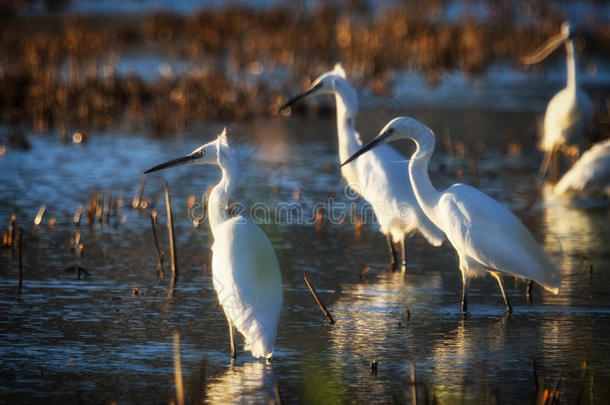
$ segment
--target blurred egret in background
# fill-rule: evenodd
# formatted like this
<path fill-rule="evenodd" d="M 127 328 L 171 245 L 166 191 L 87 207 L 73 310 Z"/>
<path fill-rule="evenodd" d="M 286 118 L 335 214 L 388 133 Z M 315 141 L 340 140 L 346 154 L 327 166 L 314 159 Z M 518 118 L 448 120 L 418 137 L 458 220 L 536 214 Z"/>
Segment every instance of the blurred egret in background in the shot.
<path fill-rule="evenodd" d="M 554 187 L 555 194 L 565 194 L 572 197 L 593 197 L 598 196 L 610 198 L 610 138 L 596 144 L 584 153 L 580 158 L 560 180 Z"/>
<path fill-rule="evenodd" d="M 366 152 L 377 146 L 400 139 L 412 139 L 416 145 L 416 150 L 409 163 L 409 175 L 417 200 L 425 213 L 445 234 L 456 250 L 459 258 L 463 284 L 462 312 L 467 312 L 467 294 L 471 278 L 482 276 L 487 271 L 497 280 L 508 312 L 513 312 L 502 283 L 501 273 L 536 281 L 549 291 L 556 294 L 560 285 L 560 273 L 530 233 L 510 210 L 477 189 L 463 184 L 455 184 L 442 192 L 435 189 L 430 180 L 428 173 L 428 164 L 435 148 L 435 135 L 429 128 L 412 118 L 398 117 L 388 123 L 372 141 L 345 161 L 343 165 L 347 164 Z"/>
<path fill-rule="evenodd" d="M 573 32 L 569 23 L 565 21 L 561 27 L 561 32 L 552 38 L 535 53 L 523 59 L 523 63 L 530 64 L 539 63 L 561 45 L 565 43 L 567 68 L 567 86 L 555 95 L 548 104 L 544 119 L 543 135 L 540 145 L 545 155 L 539 172 L 541 176 L 546 176 L 558 151 L 565 151 L 570 147 L 576 147 L 578 155 L 587 134 L 593 123 L 593 104 L 590 98 L 580 87 L 573 38 Z M 554 176 L 558 175 L 557 170 L 551 169 Z"/>
<path fill-rule="evenodd" d="M 341 171 L 344 178 L 350 187 L 364 198 L 372 207 L 381 228 L 380 230 L 386 237 L 391 255 L 392 264 L 395 270 L 398 266 L 398 254 L 393 244 L 401 242 L 402 252 L 401 266 L 403 271 L 406 269 L 406 253 L 405 238 L 417 230 L 434 246 L 440 246 L 444 239 L 443 233 L 428 219 L 419 206 L 408 179 L 408 161 L 401 155 L 388 145 L 384 145 L 353 164 L 342 166 Z M 355 126 L 355 122 L 358 111 L 358 97 L 356 92 L 346 79 L 345 71 L 340 64 L 336 64 L 333 70 L 323 74 L 314 81 L 310 89 L 288 101 L 280 110 L 290 107 L 307 97 L 322 94 L 334 94 L 336 102 L 339 155 L 340 161 L 344 161 L 363 146 Z"/>
<path fill-rule="evenodd" d="M 146 173 L 181 165 L 216 164 L 222 169 L 222 179 L 212 190 L 209 196 L 207 209 L 210 225 L 214 239 L 212 265 L 214 287 L 229 324 L 232 358 L 236 358 L 234 335 L 234 326 L 244 336 L 246 343 L 245 349 L 251 351 L 254 357 L 265 357 L 268 361 L 272 355 L 283 298 L 280 272 L 277 257 L 269 239 L 262 229 L 244 216 L 230 217 L 227 211 L 228 203 L 236 184 L 238 169 L 236 158 L 228 144 L 225 129 L 217 139 L 198 148 L 186 156 L 172 160 L 149 169 Z"/>

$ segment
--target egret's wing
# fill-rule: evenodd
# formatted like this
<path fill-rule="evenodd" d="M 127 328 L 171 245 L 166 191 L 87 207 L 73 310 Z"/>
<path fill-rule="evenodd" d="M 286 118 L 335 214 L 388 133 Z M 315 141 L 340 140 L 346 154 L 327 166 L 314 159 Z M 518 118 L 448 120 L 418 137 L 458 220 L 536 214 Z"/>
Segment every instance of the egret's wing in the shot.
<path fill-rule="evenodd" d="M 542 148 L 549 151 L 557 144 L 569 144 L 581 146 L 584 139 L 593 122 L 593 115 L 594 111 L 592 102 L 588 95 L 578 87 L 577 94 L 575 99 L 571 88 L 565 88 L 554 96 L 548 104 L 544 119 L 544 134 L 541 144 Z"/>
<path fill-rule="evenodd" d="M 240 332 L 244 335 L 255 357 L 265 357 L 271 355 L 282 303 L 282 290 L 279 266 L 275 252 L 268 238 L 261 228 L 242 217 L 237 217 L 224 222 L 215 233 L 215 241 L 213 247 L 213 280 L 221 305 Z"/>
<path fill-rule="evenodd" d="M 610 196 L 610 139 L 595 145 L 584 153 L 581 157 L 554 187 L 554 191 L 559 194 L 568 192 L 572 193 L 599 194 Z"/>
<path fill-rule="evenodd" d="M 505 207 L 477 189 L 464 185 L 454 185 L 443 194 L 437 208 L 447 236 L 458 252 L 477 262 L 486 268 L 507 273 L 536 281 L 552 292 L 556 292 L 559 286 L 559 273 L 525 226 Z"/>

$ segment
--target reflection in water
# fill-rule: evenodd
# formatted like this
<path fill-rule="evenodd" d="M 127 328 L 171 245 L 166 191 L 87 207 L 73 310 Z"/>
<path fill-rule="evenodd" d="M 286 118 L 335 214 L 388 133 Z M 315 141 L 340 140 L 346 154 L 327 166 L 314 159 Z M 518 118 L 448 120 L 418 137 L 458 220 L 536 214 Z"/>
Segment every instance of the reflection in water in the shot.
<path fill-rule="evenodd" d="M 449 244 L 434 249 L 417 236 L 409 241 L 410 262 L 406 274 L 382 272 L 387 259 L 385 243 L 373 224 L 365 224 L 357 234 L 349 223 L 332 224 L 325 211 L 323 226 L 272 223 L 264 226 L 280 258 L 285 297 L 278 333 L 277 358 L 270 367 L 243 356 L 235 367 L 228 367 L 228 330 L 209 277 L 209 226 L 194 229 L 187 215 L 187 199 L 218 180 L 220 172 L 179 170 L 167 173 L 175 208 L 181 274 L 168 298 L 169 276 L 159 281 L 148 213 L 123 209 L 127 224 L 79 226 L 85 245 L 84 265 L 92 276 L 78 281 L 75 274 L 61 270 L 75 260 L 68 247 L 75 230 L 71 217 L 78 203 L 86 204 L 95 187 L 107 188 L 129 200 L 137 185 L 142 169 L 201 144 L 201 134 L 176 141 L 106 135 L 93 138 L 77 151 L 35 136 L 31 153 L 8 153 L 1 162 L 10 174 L 0 185 L 0 222 L 5 229 L 13 212 L 27 239 L 24 255 L 24 290 L 16 295 L 17 265 L 15 251 L 3 250 L 0 259 L 0 337 L 4 343 L 0 351 L 0 402 L 43 402 L 35 399 L 93 402 L 107 394 L 118 402 L 167 402 L 175 395 L 170 345 L 158 337 L 181 331 L 183 370 L 189 381 L 202 355 L 207 360 L 200 387 L 208 402 L 260 403 L 274 398 L 273 383 L 278 378 L 283 399 L 297 398 L 305 403 L 370 402 L 410 402 L 409 367 L 414 362 L 418 381 L 418 399 L 425 398 L 424 383 L 442 403 L 483 402 L 497 389 L 499 403 L 531 402 L 534 390 L 531 365 L 533 356 L 552 384 L 563 370 L 560 392 L 566 403 L 575 402 L 584 359 L 597 380 L 594 391 L 598 403 L 606 403 L 610 395 L 610 352 L 610 265 L 608 205 L 564 203 L 530 180 L 536 166 L 519 170 L 492 155 L 484 155 L 479 162 L 481 187 L 490 195 L 509 204 L 540 239 L 546 252 L 558 251 L 558 238 L 564 251 L 563 282 L 558 297 L 535 290 L 533 306 L 526 304 L 522 284 L 506 283 L 516 311 L 507 319 L 499 305 L 501 298 L 494 280 L 488 277 L 472 284 L 471 295 L 476 304 L 466 320 L 459 314 L 460 284 L 456 253 Z M 294 202 L 294 188 L 300 189 L 298 202 L 310 213 L 314 204 L 330 199 L 345 202 L 336 154 L 335 117 L 308 121 L 290 120 L 266 130 L 264 124 L 247 133 L 262 141 L 255 153 L 243 153 L 245 169 L 238 193 L 245 204 Z M 303 281 L 302 271 L 308 272 L 338 323 L 327 326 Z M 42 202 L 57 222 L 52 230 L 45 219 L 40 226 L 32 229 L 32 221 Z M 433 182 L 438 186 L 454 183 L 452 168 L 439 169 Z M 160 180 L 149 179 L 144 195 L 154 202 L 162 189 Z M 472 127 L 472 137 L 498 133 L 486 123 Z M 505 114 L 484 113 L 491 122 L 506 125 Z M 444 125 L 453 129 L 456 119 L 437 113 Z M 529 115 L 512 121 L 518 134 Z M 378 374 L 370 375 L 370 360 L 378 360 Z M 358 276 L 367 264 L 373 268 L 361 282 Z M 159 232 L 160 244 L 167 246 L 166 232 Z M 379 129 L 370 119 L 369 137 Z M 471 115 L 460 113 L 465 121 L 471 122 Z M 198 392 L 189 385 L 187 395 Z M 452 133 L 466 136 L 466 130 Z"/>
<path fill-rule="evenodd" d="M 240 403 L 268 403 L 270 399 L 274 398 L 273 386 L 276 378 L 271 366 L 262 362 L 246 362 L 242 364 L 229 366 L 224 373 L 207 381 L 206 394 L 206 402 L 215 404 Z"/>
<path fill-rule="evenodd" d="M 562 277 L 561 296 L 568 297 L 568 302 L 573 301 L 573 288 L 579 284 L 574 283 L 574 278 L 581 278 L 586 276 L 589 269 L 599 258 L 599 253 L 607 249 L 609 232 L 608 221 L 608 211 L 606 207 L 598 208 L 572 205 L 571 201 L 555 194 L 551 186 L 545 185 L 541 191 L 543 206 L 543 226 L 546 231 L 543 243 L 544 249 L 548 252 L 556 252 L 561 253 Z"/>
<path fill-rule="evenodd" d="M 487 384 L 494 384 L 492 376 L 486 373 L 485 362 L 493 363 L 503 357 L 504 351 L 508 313 L 495 319 L 485 318 L 471 321 L 464 319 L 459 320 L 456 327 L 443 335 L 434 345 L 431 355 L 432 361 L 432 378 L 436 383 L 434 387 L 436 397 L 443 403 L 456 403 L 457 401 L 472 400 L 480 394 L 480 385 Z M 473 380 L 483 382 L 476 387 L 471 386 Z M 482 352 L 486 353 L 485 359 L 477 355 Z"/>
<path fill-rule="evenodd" d="M 409 327 L 411 313 L 415 313 L 420 321 L 428 317 L 427 313 L 430 309 L 440 307 L 442 296 L 434 293 L 440 289 L 440 274 L 431 272 L 426 274 L 412 272 L 405 275 L 400 272 L 385 272 L 380 274 L 372 284 L 363 283 L 344 285 L 341 297 L 333 305 L 333 313 L 338 323 L 329 329 L 329 354 L 333 360 L 332 366 L 336 374 L 355 379 L 357 385 L 365 392 L 374 393 L 375 397 L 385 400 L 402 400 L 406 398 L 401 386 L 406 377 L 405 371 L 409 360 L 418 357 L 418 345 L 412 340 L 417 332 Z M 379 362 L 379 375 L 371 376 L 369 364 L 374 360 Z"/>
<path fill-rule="evenodd" d="M 350 353 L 352 358 L 358 358 L 366 362 L 376 358 L 379 352 L 387 349 L 393 334 L 403 334 L 397 326 L 406 324 L 408 315 L 407 308 L 411 311 L 417 311 L 421 308 L 440 306 L 440 295 L 426 293 L 440 288 L 440 276 L 437 272 L 423 275 L 404 274 L 400 272 L 387 272 L 379 275 L 374 284 L 353 284 L 344 286 L 342 295 L 333 306 L 339 327 L 331 328 L 330 333 L 334 351 L 344 354 Z"/>

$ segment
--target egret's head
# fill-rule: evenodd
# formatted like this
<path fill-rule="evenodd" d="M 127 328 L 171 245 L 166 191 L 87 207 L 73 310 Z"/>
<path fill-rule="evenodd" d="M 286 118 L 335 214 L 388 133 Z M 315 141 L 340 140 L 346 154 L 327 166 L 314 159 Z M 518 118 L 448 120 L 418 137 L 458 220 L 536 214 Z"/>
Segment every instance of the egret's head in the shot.
<path fill-rule="evenodd" d="M 186 165 L 213 164 L 221 164 L 223 159 L 225 159 L 229 150 L 225 128 L 216 140 L 212 141 L 201 146 L 185 156 L 177 158 L 161 164 L 149 169 L 144 172 L 146 174 L 171 167 Z"/>
<path fill-rule="evenodd" d="M 424 146 L 426 150 L 434 148 L 434 133 L 426 126 L 413 118 L 407 117 L 397 117 L 387 123 L 385 126 L 374 139 L 346 160 L 341 166 L 349 163 L 361 155 L 374 148 L 380 145 L 400 139 L 413 139 L 419 146 Z"/>
<path fill-rule="evenodd" d="M 281 111 L 296 104 L 302 100 L 311 96 L 322 94 L 334 94 L 337 92 L 345 92 L 354 91 L 353 89 L 346 80 L 346 74 L 341 64 L 336 64 L 333 70 L 324 73 L 314 80 L 314 81 L 308 90 L 292 98 L 279 109 Z"/>
<path fill-rule="evenodd" d="M 543 60 L 561 45 L 572 39 L 574 34 L 574 30 L 572 25 L 566 21 L 562 25 L 559 33 L 551 38 L 535 52 L 523 58 L 522 60 L 524 64 L 532 64 L 537 63 Z"/>

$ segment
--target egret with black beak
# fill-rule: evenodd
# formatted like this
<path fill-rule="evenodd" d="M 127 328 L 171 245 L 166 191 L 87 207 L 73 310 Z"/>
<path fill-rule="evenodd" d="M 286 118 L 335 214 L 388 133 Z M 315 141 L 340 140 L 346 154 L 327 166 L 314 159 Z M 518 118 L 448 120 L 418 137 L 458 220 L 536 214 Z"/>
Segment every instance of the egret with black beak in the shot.
<path fill-rule="evenodd" d="M 558 269 L 551 261 L 527 229 L 510 210 L 477 189 L 464 184 L 455 184 L 441 192 L 435 189 L 430 180 L 428 173 L 428 163 L 434 151 L 435 143 L 434 132 L 413 118 L 400 117 L 392 120 L 381 130 L 378 136 L 344 162 L 343 166 L 367 152 L 386 143 L 402 139 L 411 139 L 417 147 L 409 163 L 409 176 L 418 202 L 429 219 L 444 232 L 458 254 L 463 283 L 462 302 L 462 312 L 467 313 L 467 295 L 471 278 L 481 276 L 488 272 L 497 280 L 508 312 L 513 311 L 503 285 L 500 274 L 516 276 L 537 282 L 550 292 L 557 294 L 560 284 L 560 277 Z"/>
<path fill-rule="evenodd" d="M 207 211 L 214 242 L 212 247 L 213 255 L 212 262 L 213 284 L 229 324 L 232 358 L 236 358 L 234 335 L 234 327 L 244 336 L 246 343 L 245 349 L 251 351 L 254 357 L 265 357 L 268 361 L 272 355 L 282 303 L 282 289 L 280 271 L 277 257 L 269 239 L 260 227 L 242 215 L 231 217 L 227 211 L 229 199 L 235 187 L 238 170 L 236 159 L 232 150 L 227 143 L 226 128 L 217 139 L 202 146 L 185 156 L 154 167 L 143 173 L 149 173 L 166 168 L 184 165 L 217 164 L 222 172 L 221 181 L 213 188 L 209 196 Z"/>
<path fill-rule="evenodd" d="M 434 246 L 441 246 L 445 236 L 426 216 L 418 204 L 408 179 L 408 161 L 387 144 L 376 149 L 358 161 L 341 167 L 342 175 L 350 187 L 364 198 L 372 207 L 382 232 L 386 237 L 391 255 L 392 266 L 398 268 L 398 254 L 393 244 L 401 242 L 402 252 L 401 269 L 406 270 L 406 253 L 405 238 L 418 231 Z M 310 89 L 288 101 L 280 110 L 290 107 L 308 97 L 323 94 L 334 94 L 336 102 L 339 155 L 340 161 L 344 161 L 363 146 L 355 126 L 355 122 L 358 111 L 358 97 L 356 92 L 346 79 L 346 74 L 341 65 L 337 64 L 332 71 L 323 74 L 314 81 Z"/>

